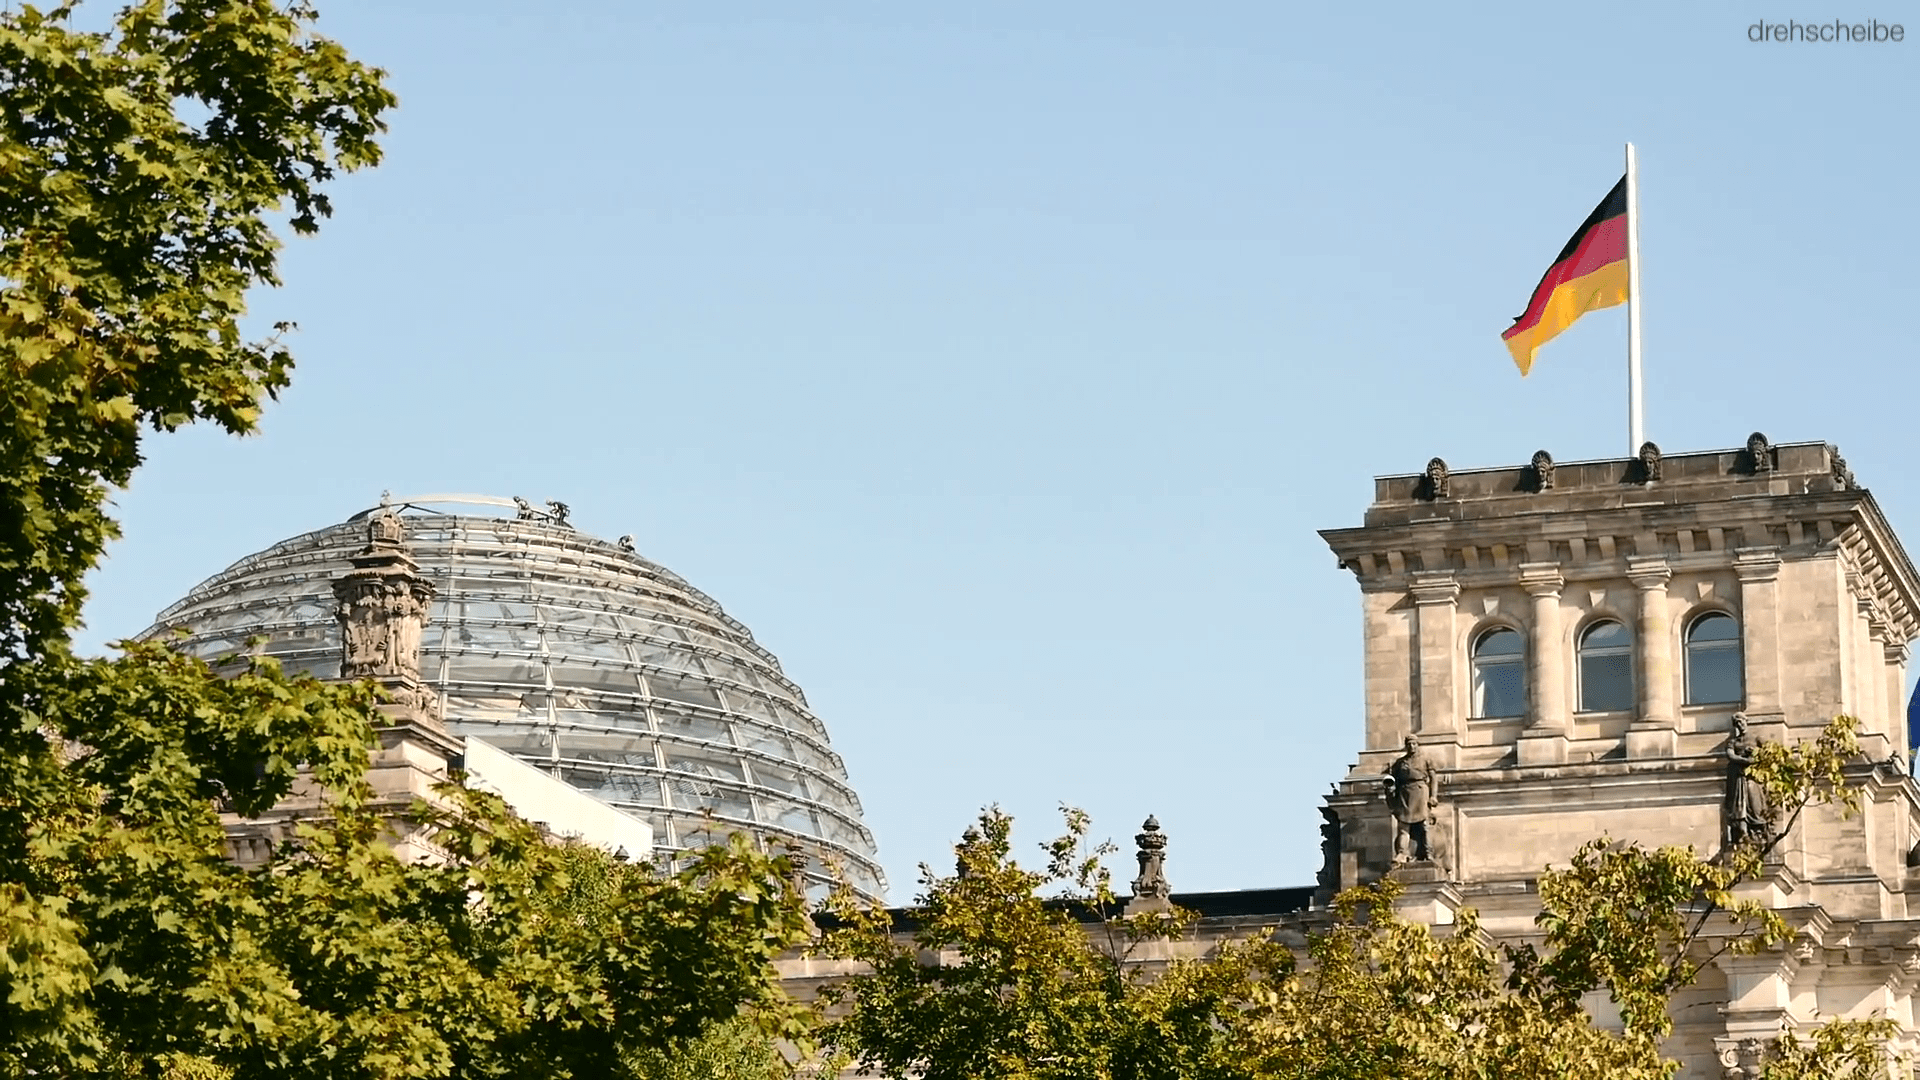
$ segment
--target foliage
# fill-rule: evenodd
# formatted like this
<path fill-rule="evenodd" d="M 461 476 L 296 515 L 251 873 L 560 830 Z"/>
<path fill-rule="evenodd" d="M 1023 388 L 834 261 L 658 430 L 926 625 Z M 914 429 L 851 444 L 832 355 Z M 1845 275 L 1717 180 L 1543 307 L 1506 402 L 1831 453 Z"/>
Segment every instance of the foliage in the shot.
<path fill-rule="evenodd" d="M 277 337 L 251 341 L 241 332 L 246 289 L 276 283 L 277 221 L 308 234 L 332 211 L 324 186 L 338 173 L 377 163 L 383 114 L 395 104 L 382 75 L 313 31 L 316 12 L 302 0 L 135 0 L 98 31 L 76 30 L 73 5 L 0 11 L 0 1077 L 621 1077 L 625 1059 L 697 1045 L 716 1024 L 798 1038 L 802 1016 L 781 996 L 770 960 L 807 932 L 786 862 L 734 841 L 670 876 L 544 837 L 492 798 L 449 786 L 399 824 L 372 799 L 364 771 L 376 723 L 375 690 L 286 676 L 267 660 L 240 661 L 228 679 L 159 645 L 129 645 L 109 659 L 72 656 L 85 578 L 115 534 L 107 501 L 139 465 L 144 434 L 205 420 L 238 435 L 254 430 L 264 403 L 288 385 L 293 359 Z M 245 870 L 227 858 L 222 815 L 256 816 L 298 785 L 328 808 L 279 843 L 265 868 Z M 402 863 L 388 846 L 392 828 L 415 828 L 448 855 L 440 865 Z"/>
<path fill-rule="evenodd" d="M 714 1025 L 699 1037 L 676 1049 L 638 1048 L 626 1055 L 624 1065 L 635 1080 L 787 1080 L 794 1075 L 791 1065 L 760 1028 L 744 1020 L 736 1019 Z"/>
<path fill-rule="evenodd" d="M 956 872 L 941 876 L 923 867 L 921 897 L 902 923 L 842 892 L 820 952 L 857 965 L 857 972 L 825 991 L 832 1018 L 822 1037 L 841 1059 L 888 1077 L 1011 1080 L 1491 1080 L 1495 1079 L 1656 1080 L 1674 1072 L 1661 1053 L 1674 993 L 1691 984 L 1702 961 L 1721 951 L 1754 951 L 1791 936 L 1779 916 L 1740 896 L 1739 886 L 1761 875 L 1769 848 L 1813 802 L 1856 806 L 1842 770 L 1858 753 L 1853 721 L 1842 716 L 1816 739 L 1790 747 L 1764 744 L 1753 769 L 1783 810 L 1784 828 L 1709 860 L 1690 850 L 1597 840 L 1541 879 L 1538 938 L 1544 950 L 1492 941 L 1470 910 L 1437 931 L 1396 915 L 1397 886 L 1390 881 L 1350 891 L 1284 941 L 1266 934 L 1235 942 L 1196 941 L 1191 916 L 1125 918 L 1086 847 L 1087 818 L 1070 809 L 1063 837 L 1045 846 L 1047 869 L 1025 869 L 1011 856 L 1011 821 L 989 809 L 958 847 Z M 1831 1022 L 1779 1043 L 1766 1067 L 1770 1080 L 1854 1080 L 1885 1075 L 1890 1021 Z M 1621 1019 L 1617 1028 L 1597 1025 L 1586 1006 L 1600 994 L 1612 998 Z"/>

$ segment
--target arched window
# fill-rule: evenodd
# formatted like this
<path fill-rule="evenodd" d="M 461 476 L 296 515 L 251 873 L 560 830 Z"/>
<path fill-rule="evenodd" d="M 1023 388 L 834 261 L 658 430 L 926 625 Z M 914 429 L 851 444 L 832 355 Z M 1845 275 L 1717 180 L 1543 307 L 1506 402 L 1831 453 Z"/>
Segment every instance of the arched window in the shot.
<path fill-rule="evenodd" d="M 1743 688 L 1740 631 L 1735 619 L 1722 612 L 1710 612 L 1693 620 L 1686 632 L 1685 655 L 1686 702 L 1693 705 L 1736 703 L 1743 701 Z"/>
<path fill-rule="evenodd" d="M 1479 636 L 1472 649 L 1472 715 L 1476 718 L 1503 718 L 1524 716 L 1526 690 L 1522 636 L 1514 630 L 1502 627 L 1489 630 Z"/>
<path fill-rule="evenodd" d="M 1601 621 L 1587 628 L 1581 636 L 1578 649 L 1578 661 L 1580 712 L 1628 711 L 1634 708 L 1632 641 L 1627 628 L 1619 622 Z"/>

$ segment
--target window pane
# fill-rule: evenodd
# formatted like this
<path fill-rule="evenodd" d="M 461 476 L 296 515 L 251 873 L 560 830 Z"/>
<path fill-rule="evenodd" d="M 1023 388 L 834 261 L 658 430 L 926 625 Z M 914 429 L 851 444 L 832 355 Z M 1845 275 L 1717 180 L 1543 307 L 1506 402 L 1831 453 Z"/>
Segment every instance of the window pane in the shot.
<path fill-rule="evenodd" d="M 1592 653 L 1583 651 L 1580 661 L 1581 712 L 1630 711 L 1634 705 L 1631 656 L 1623 652 Z"/>
<path fill-rule="evenodd" d="M 1473 674 L 1474 714 L 1476 718 L 1498 718 L 1523 716 L 1525 711 L 1524 665 L 1516 660 L 1492 661 L 1482 659 L 1475 662 Z"/>
<path fill-rule="evenodd" d="M 1739 635 L 1737 625 L 1734 619 L 1724 614 L 1710 614 L 1697 619 L 1691 626 L 1688 636 L 1689 642 L 1721 641 L 1739 641 Z"/>
<path fill-rule="evenodd" d="M 1522 640 L 1520 634 L 1510 629 L 1497 629 L 1483 635 L 1476 646 L 1474 655 L 1483 657 L 1502 656 L 1518 656 L 1522 651 Z"/>
<path fill-rule="evenodd" d="M 1741 654 L 1730 642 L 1704 645 L 1689 644 L 1687 659 L 1687 696 L 1689 704 L 1739 703 L 1743 698 Z"/>
<path fill-rule="evenodd" d="M 1625 626 L 1617 622 L 1602 622 L 1591 627 L 1582 637 L 1582 649 L 1618 647 L 1627 647 L 1630 643 Z"/>

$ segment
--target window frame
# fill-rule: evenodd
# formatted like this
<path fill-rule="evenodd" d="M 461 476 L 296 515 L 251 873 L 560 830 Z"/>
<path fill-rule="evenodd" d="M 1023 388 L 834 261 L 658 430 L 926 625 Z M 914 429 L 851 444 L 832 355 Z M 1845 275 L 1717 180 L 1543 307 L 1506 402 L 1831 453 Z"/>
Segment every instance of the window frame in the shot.
<path fill-rule="evenodd" d="M 1615 615 L 1602 613 L 1596 615 L 1579 627 L 1573 641 L 1575 676 L 1574 713 L 1578 715 L 1600 715 L 1632 712 L 1636 707 L 1639 693 L 1637 651 L 1633 628 L 1628 621 Z M 1600 657 L 1621 656 L 1625 658 L 1627 698 L 1624 704 L 1603 708 L 1590 708 L 1588 700 L 1587 660 L 1589 656 Z M 1624 636 L 1624 644 L 1600 646 L 1601 652 L 1592 653 L 1586 641 L 1601 628 L 1610 625 L 1619 627 Z"/>
<path fill-rule="evenodd" d="M 1738 616 L 1724 608 L 1710 607 L 1693 612 L 1684 621 L 1681 628 L 1682 678 L 1682 703 L 1688 707 L 1740 707 L 1745 701 L 1744 631 Z M 1732 697 L 1718 700 L 1697 700 L 1694 687 L 1695 647 L 1704 652 L 1731 652 L 1735 658 L 1734 671 L 1735 684 Z M 1715 639 L 1696 646 L 1694 635 L 1701 625 L 1716 618 L 1726 619 L 1732 624 L 1733 632 L 1731 638 Z"/>
<path fill-rule="evenodd" d="M 1522 720 L 1526 717 L 1529 696 L 1528 645 L 1526 634 L 1518 627 L 1502 622 L 1493 622 L 1475 629 L 1468 639 L 1468 719 L 1475 721 L 1496 722 Z M 1501 633 L 1511 633 L 1518 639 L 1519 648 L 1511 654 L 1499 654 L 1490 664 L 1496 666 L 1511 666 L 1517 670 L 1519 691 L 1518 712 L 1491 714 L 1484 711 L 1483 681 L 1481 677 L 1481 650 L 1488 641 Z"/>

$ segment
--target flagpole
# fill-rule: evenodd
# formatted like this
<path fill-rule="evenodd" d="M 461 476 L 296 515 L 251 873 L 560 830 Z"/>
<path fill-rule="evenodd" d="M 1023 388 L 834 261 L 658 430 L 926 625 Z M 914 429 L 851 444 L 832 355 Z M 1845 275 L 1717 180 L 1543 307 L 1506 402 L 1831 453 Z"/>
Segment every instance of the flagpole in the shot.
<path fill-rule="evenodd" d="M 1640 264 L 1638 242 L 1639 209 L 1636 155 L 1634 146 L 1629 142 L 1625 147 L 1628 278 L 1628 367 L 1629 457 L 1637 456 L 1644 440 L 1641 357 Z"/>

